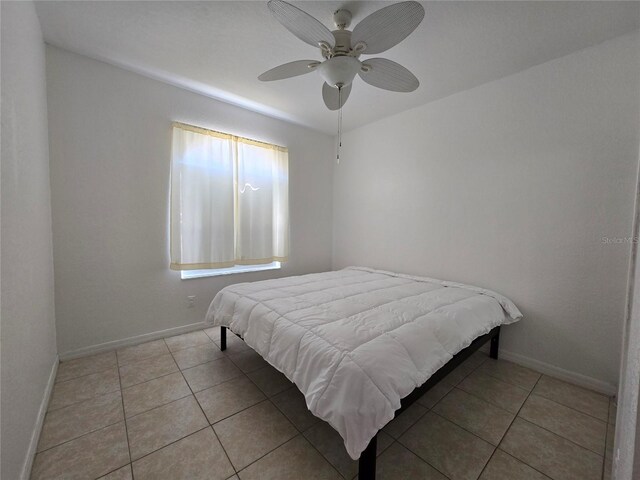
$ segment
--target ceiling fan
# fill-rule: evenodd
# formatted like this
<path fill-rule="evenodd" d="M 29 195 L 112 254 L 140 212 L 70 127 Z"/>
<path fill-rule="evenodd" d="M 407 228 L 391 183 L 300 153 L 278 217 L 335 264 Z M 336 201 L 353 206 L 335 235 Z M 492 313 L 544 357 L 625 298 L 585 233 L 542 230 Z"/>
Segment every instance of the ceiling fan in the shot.
<path fill-rule="evenodd" d="M 419 81 L 409 70 L 395 62 L 384 58 L 371 58 L 361 61 L 360 56 L 381 53 L 401 42 L 420 24 L 425 14 L 424 8 L 417 1 L 406 1 L 388 6 L 376 11 L 358 23 L 352 31 L 347 30 L 350 24 L 352 16 L 350 10 L 338 9 L 332 16 L 337 29 L 331 31 L 309 14 L 282 0 L 269 0 L 268 7 L 277 20 L 299 39 L 319 49 L 324 60 L 299 60 L 284 64 L 267 71 L 257 78 L 262 81 L 274 81 L 302 75 L 317 70 L 325 81 L 322 91 L 324 101 L 329 110 L 339 110 L 349 97 L 353 80 L 357 74 L 367 83 L 376 87 L 397 92 L 412 92 L 419 86 Z"/>

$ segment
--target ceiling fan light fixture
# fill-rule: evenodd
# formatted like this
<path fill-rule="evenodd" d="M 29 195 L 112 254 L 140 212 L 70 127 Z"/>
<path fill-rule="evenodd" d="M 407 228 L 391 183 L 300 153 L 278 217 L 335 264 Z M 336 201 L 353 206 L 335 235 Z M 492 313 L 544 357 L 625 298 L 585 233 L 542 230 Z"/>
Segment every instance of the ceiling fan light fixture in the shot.
<path fill-rule="evenodd" d="M 316 68 L 327 84 L 333 87 L 344 86 L 350 85 L 356 75 L 360 70 L 361 66 L 361 62 L 355 58 L 350 56 L 336 56 L 325 61 Z"/>

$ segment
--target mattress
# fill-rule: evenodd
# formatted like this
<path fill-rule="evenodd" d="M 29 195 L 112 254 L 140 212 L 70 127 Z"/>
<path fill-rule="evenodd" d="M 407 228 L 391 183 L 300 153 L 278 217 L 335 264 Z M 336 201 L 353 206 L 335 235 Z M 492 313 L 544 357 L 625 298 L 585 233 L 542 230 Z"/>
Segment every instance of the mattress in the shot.
<path fill-rule="evenodd" d="M 517 307 L 508 299 L 492 291 L 462 284 L 360 267 L 350 267 L 343 270 L 231 285 L 221 290 L 211 303 L 206 316 L 207 324 L 227 327 L 244 338 L 245 342 L 296 385 L 304 395 L 309 410 L 316 416 L 328 422 L 342 437 L 350 458 L 356 459 L 380 429 L 393 418 L 400 401 L 475 339 L 498 326 L 512 323 L 523 317 Z"/>

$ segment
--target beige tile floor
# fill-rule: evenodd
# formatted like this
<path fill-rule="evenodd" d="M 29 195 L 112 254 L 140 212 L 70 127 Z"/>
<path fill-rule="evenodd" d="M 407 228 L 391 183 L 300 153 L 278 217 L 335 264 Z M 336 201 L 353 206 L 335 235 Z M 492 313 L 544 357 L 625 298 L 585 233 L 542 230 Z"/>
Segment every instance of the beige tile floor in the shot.
<path fill-rule="evenodd" d="M 229 340 L 227 352 L 219 351 L 219 329 L 209 329 L 61 363 L 32 469 L 32 479 L 222 479 L 355 479 L 358 465 L 347 456 L 337 432 L 308 412 L 302 394 L 285 378 L 233 335 Z M 378 479 L 516 480 L 521 479 L 592 480 L 609 479 L 616 408 L 611 399 L 502 360 L 494 361 L 477 352 L 381 431 L 378 443 Z"/>

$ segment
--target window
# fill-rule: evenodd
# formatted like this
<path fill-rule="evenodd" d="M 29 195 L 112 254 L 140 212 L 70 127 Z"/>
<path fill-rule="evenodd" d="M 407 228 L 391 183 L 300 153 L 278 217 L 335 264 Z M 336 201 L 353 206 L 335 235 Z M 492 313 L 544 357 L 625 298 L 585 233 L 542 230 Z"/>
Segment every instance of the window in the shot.
<path fill-rule="evenodd" d="M 287 261 L 289 236 L 288 193 L 288 153 L 286 148 L 187 125 L 175 123 L 173 129 L 171 176 L 171 270 L 198 271 L 183 274 L 183 279 L 207 275 L 202 270 L 209 270 L 216 274 L 247 270 L 246 266 L 261 266 L 260 269 L 279 268 L 273 263 Z"/>

